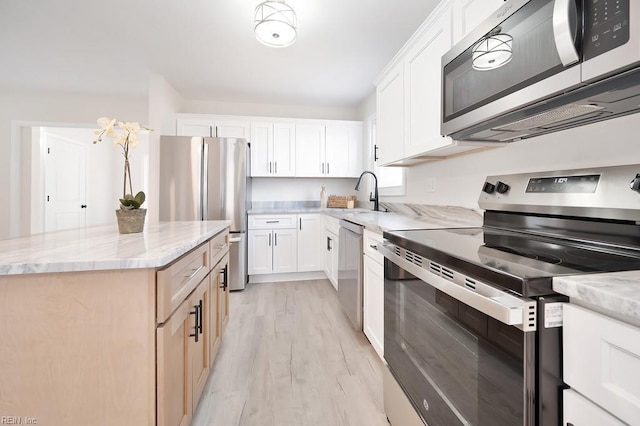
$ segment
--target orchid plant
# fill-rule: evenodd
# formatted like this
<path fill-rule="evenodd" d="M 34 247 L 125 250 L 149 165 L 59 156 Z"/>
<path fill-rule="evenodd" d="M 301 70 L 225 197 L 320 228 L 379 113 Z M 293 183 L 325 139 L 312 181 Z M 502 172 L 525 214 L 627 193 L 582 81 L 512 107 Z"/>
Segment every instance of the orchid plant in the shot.
<path fill-rule="evenodd" d="M 123 197 L 119 200 L 121 209 L 126 210 L 139 209 L 145 200 L 145 193 L 141 190 L 133 197 L 129 157 L 129 152 L 138 142 L 138 136 L 142 129 L 152 132 L 152 129 L 142 126 L 136 122 L 116 122 L 116 119 L 111 119 L 103 116 L 96 121 L 101 128 L 94 131 L 98 138 L 92 142 L 95 144 L 102 141 L 103 137 L 113 138 L 114 145 L 119 145 L 122 149 L 122 153 L 124 157 L 124 170 Z M 128 183 L 129 191 L 127 194 L 127 184 Z"/>

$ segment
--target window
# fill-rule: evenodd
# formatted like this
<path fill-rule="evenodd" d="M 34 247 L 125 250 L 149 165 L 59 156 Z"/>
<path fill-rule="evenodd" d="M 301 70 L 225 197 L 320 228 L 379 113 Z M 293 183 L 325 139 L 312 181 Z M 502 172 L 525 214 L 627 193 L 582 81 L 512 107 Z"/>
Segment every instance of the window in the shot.
<path fill-rule="evenodd" d="M 376 151 L 377 123 L 375 117 L 373 117 L 368 120 L 370 125 L 369 128 L 371 156 L 373 163 L 373 170 L 378 179 L 379 195 L 382 196 L 402 196 L 406 194 L 406 176 L 405 169 L 401 167 L 378 166 L 376 159 Z"/>

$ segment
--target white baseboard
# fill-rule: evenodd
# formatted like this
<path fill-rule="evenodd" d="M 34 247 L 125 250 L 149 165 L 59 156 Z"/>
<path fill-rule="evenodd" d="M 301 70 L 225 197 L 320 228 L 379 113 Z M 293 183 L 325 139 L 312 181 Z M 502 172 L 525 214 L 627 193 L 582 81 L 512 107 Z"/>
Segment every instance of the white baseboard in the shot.
<path fill-rule="evenodd" d="M 302 281 L 309 280 L 328 279 L 324 271 L 314 271 L 312 272 L 281 273 L 270 274 L 250 275 L 249 278 L 249 283 L 281 282 L 288 281 Z"/>

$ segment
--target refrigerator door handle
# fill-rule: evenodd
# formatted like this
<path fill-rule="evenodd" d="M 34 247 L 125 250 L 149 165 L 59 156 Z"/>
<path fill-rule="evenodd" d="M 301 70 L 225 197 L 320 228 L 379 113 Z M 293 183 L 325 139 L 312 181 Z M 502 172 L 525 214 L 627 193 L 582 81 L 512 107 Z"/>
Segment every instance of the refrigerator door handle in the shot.
<path fill-rule="evenodd" d="M 201 180 L 202 178 L 201 204 L 201 220 L 208 220 L 209 203 L 208 198 L 209 189 L 208 186 L 208 169 L 209 147 L 207 143 L 203 141 L 203 150 L 202 173 Z"/>

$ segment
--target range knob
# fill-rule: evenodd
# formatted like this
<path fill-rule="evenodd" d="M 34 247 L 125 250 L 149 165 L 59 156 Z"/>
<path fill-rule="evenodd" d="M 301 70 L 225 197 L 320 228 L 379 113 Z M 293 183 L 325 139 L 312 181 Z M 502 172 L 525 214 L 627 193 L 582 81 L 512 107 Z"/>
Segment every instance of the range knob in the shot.
<path fill-rule="evenodd" d="M 483 187 L 482 191 L 488 194 L 492 194 L 495 190 L 495 185 L 489 182 L 485 182 Z"/>
<path fill-rule="evenodd" d="M 640 193 L 640 174 L 637 174 L 635 178 L 631 181 L 630 185 L 630 189 L 636 192 Z"/>
<path fill-rule="evenodd" d="M 510 190 L 510 186 L 508 184 L 498 181 L 497 184 L 496 189 L 498 193 L 503 194 L 509 191 Z"/>

